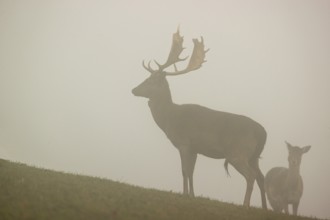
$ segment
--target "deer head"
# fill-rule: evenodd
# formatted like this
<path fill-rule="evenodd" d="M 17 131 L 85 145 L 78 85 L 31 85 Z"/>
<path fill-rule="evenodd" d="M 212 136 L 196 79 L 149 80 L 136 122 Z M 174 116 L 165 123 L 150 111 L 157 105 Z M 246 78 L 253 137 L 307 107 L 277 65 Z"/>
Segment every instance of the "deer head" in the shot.
<path fill-rule="evenodd" d="M 303 154 L 308 152 L 310 150 L 311 146 L 307 146 L 303 147 L 292 146 L 290 143 L 286 142 L 289 153 L 288 160 L 289 164 L 289 168 L 294 169 L 299 169 L 300 167 L 302 156 Z"/>
<path fill-rule="evenodd" d="M 148 78 L 135 88 L 132 91 L 133 95 L 145 97 L 151 99 L 159 98 L 160 96 L 171 97 L 168 83 L 165 76 L 173 76 L 188 73 L 195 70 L 199 69 L 205 61 L 205 55 L 208 50 L 204 50 L 204 44 L 202 36 L 200 41 L 197 39 L 193 39 L 194 47 L 191 57 L 187 66 L 184 70 L 177 70 L 176 63 L 184 61 L 189 57 L 181 58 L 180 59 L 180 55 L 184 49 L 182 45 L 183 43 L 183 38 L 184 37 L 180 36 L 179 27 L 177 32 L 173 34 L 172 43 L 171 49 L 167 60 L 164 64 L 160 64 L 156 61 L 154 61 L 158 67 L 158 69 L 152 69 L 150 60 L 147 66 L 144 61 L 142 63 L 143 67 L 151 74 Z M 174 72 L 166 71 L 166 69 L 172 66 L 174 67 Z"/>

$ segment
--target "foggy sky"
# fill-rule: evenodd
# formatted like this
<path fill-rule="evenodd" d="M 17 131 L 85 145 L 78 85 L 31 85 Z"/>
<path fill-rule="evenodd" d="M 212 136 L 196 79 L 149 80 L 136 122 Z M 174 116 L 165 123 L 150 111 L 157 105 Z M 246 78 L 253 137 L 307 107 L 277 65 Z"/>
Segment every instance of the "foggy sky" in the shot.
<path fill-rule="evenodd" d="M 164 62 L 169 52 L 172 34 L 180 24 L 186 50 L 182 54 L 189 55 L 193 46 L 191 39 L 202 36 L 209 51 L 206 55 L 207 62 L 198 70 L 185 75 L 168 78 L 174 103 L 195 103 L 219 110 L 249 116 L 264 126 L 269 134 L 260 164 L 264 174 L 274 166 L 287 166 L 287 151 L 284 141 L 300 146 L 312 145 L 311 151 L 303 156 L 301 174 L 304 180 L 304 192 L 298 212 L 304 215 L 330 218 L 329 160 L 330 146 L 330 1 L 284 0 L 278 1 L 246 0 L 236 1 L 176 1 L 172 0 L 164 1 L 143 0 L 139 1 L 43 1 L 39 0 L 25 1 L 0 0 L 0 157 L 46 168 L 103 177 L 136 185 L 178 192 L 182 192 L 182 180 L 179 154 L 153 121 L 146 99 L 134 97 L 130 91 L 149 75 L 141 66 L 143 59 Z M 230 166 L 231 178 L 227 178 L 223 166 L 224 161 L 198 156 L 194 175 L 196 195 L 242 204 L 245 191 L 245 180 Z M 251 204 L 261 207 L 259 191 L 255 185 Z"/>

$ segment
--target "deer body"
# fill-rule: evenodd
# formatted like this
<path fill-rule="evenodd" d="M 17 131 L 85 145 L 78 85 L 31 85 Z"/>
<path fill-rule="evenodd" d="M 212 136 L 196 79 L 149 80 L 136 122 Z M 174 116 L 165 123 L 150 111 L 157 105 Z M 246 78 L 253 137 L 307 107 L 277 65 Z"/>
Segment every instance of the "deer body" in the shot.
<path fill-rule="evenodd" d="M 179 105 L 172 103 L 170 103 L 166 106 L 149 101 L 149 106 L 154 119 L 157 124 L 164 132 L 176 148 L 180 149 L 180 146 L 188 144 L 193 152 L 217 159 L 221 159 L 232 156 L 233 157 L 238 156 L 245 152 L 248 159 L 252 157 L 256 149 L 259 134 L 261 139 L 265 133 L 263 127 L 251 119 L 244 116 L 223 112 L 217 111 L 201 106 L 193 104 L 187 104 Z M 237 149 L 237 155 L 232 151 L 236 147 L 241 148 L 236 137 L 240 137 L 238 141 L 245 145 L 243 149 Z"/>
<path fill-rule="evenodd" d="M 258 161 L 266 140 L 266 131 L 261 125 L 249 118 L 244 116 L 214 110 L 195 104 L 186 104 L 180 105 L 173 103 L 169 86 L 166 76 L 186 73 L 199 68 L 204 61 L 205 54 L 203 41 L 194 40 L 195 47 L 187 69 L 171 73 L 163 70 L 171 65 L 175 65 L 176 62 L 184 60 L 178 57 L 183 49 L 182 44 L 183 39 L 178 32 L 173 35 L 172 48 L 167 62 L 163 65 L 157 64 L 160 70 L 153 70 L 149 63 L 148 67 L 142 64 L 152 75 L 131 91 L 134 95 L 149 98 L 149 105 L 153 118 L 158 126 L 161 128 L 171 142 L 178 150 L 180 154 L 181 160 L 183 180 L 183 193 L 194 196 L 193 181 L 193 175 L 197 154 L 201 154 L 211 158 L 224 159 L 243 175 L 247 182 L 247 186 L 244 201 L 244 206 L 249 206 L 254 183 L 256 179 L 261 192 L 262 206 L 266 209 L 266 201 L 264 187 L 264 177 L 259 168 Z"/>
<path fill-rule="evenodd" d="M 289 152 L 289 168 L 279 167 L 272 168 L 266 175 L 265 180 L 265 187 L 268 200 L 272 207 L 274 211 L 281 212 L 284 210 L 287 214 L 289 213 L 288 208 L 289 204 L 292 204 L 293 210 L 293 214 L 297 215 L 298 208 L 303 192 L 303 182 L 302 178 L 300 174 L 300 166 L 302 154 L 309 152 L 310 146 L 302 147 L 304 148 L 294 147 L 288 143 L 287 144 Z"/>

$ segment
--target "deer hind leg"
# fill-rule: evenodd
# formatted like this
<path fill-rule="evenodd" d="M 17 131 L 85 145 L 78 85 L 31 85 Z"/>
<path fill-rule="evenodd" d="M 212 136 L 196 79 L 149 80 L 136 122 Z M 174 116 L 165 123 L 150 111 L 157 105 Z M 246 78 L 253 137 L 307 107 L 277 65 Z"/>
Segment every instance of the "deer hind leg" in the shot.
<path fill-rule="evenodd" d="M 285 204 L 284 206 L 284 210 L 285 214 L 289 214 L 289 204 Z"/>
<path fill-rule="evenodd" d="M 256 173 L 255 171 L 246 160 L 232 160 L 230 162 L 239 173 L 245 178 L 247 186 L 243 204 L 244 206 L 249 207 L 250 205 L 250 201 L 253 189 L 255 178 L 256 180 Z"/>
<path fill-rule="evenodd" d="M 188 190 L 190 196 L 194 197 L 193 177 L 193 174 L 197 157 L 197 154 L 193 152 L 187 148 L 182 148 L 184 149 L 180 149 L 181 164 L 182 168 L 183 184 L 183 192 L 184 194 L 188 194 Z"/>
<path fill-rule="evenodd" d="M 265 189 L 264 178 L 265 180 L 264 176 L 259 167 L 259 160 L 257 159 L 256 161 L 252 162 L 251 166 L 252 165 L 256 173 L 256 179 L 258 186 L 259 187 L 261 196 L 262 206 L 263 209 L 267 209 L 267 205 Z"/>

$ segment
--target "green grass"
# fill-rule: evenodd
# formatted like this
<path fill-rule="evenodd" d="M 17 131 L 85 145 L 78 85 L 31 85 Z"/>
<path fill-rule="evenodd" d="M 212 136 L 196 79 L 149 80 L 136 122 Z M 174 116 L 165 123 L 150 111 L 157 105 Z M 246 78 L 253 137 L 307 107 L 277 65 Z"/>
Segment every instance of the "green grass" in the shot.
<path fill-rule="evenodd" d="M 311 219 L 306 217 L 295 217 L 255 208 L 247 208 L 204 198 L 191 198 L 175 193 L 143 188 L 113 181 L 99 178 L 64 173 L 32 167 L 23 164 L 15 163 L 0 159 L 0 219 L 4 220 L 9 219 L 50 219 L 69 220 L 82 219 L 95 220 L 99 219 L 128 220 L 134 219 L 149 220 L 161 220 L 165 219 L 172 220 L 182 220 L 186 219 L 191 220 L 197 219 L 210 220 L 214 219 L 219 220 L 225 220 L 238 219 L 242 220 L 301 219 Z"/>

